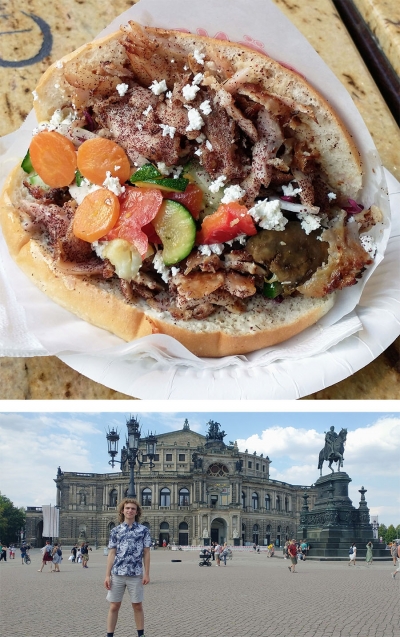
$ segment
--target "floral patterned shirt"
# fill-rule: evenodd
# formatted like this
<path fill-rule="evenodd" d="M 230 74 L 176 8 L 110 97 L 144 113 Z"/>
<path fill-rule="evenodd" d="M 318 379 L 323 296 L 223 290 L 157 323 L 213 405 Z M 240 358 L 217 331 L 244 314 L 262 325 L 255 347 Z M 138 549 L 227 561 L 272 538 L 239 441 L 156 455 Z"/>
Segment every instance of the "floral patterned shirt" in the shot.
<path fill-rule="evenodd" d="M 136 522 L 130 527 L 124 522 L 111 530 L 108 549 L 116 549 L 116 554 L 111 573 L 115 575 L 130 576 L 141 576 L 143 571 L 143 549 L 151 546 L 151 538 L 150 533 L 147 527 Z"/>

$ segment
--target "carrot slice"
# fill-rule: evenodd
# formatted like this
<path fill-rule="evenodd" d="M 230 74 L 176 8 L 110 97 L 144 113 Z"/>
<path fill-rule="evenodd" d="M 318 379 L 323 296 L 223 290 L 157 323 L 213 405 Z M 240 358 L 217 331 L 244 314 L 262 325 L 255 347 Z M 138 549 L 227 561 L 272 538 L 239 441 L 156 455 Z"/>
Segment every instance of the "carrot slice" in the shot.
<path fill-rule="evenodd" d="M 118 177 L 121 184 L 128 180 L 132 172 L 130 166 L 129 160 L 124 150 L 116 143 L 108 139 L 98 137 L 87 140 L 78 148 L 77 161 L 78 168 L 82 175 L 91 182 L 98 185 L 103 185 L 107 175 L 108 170 L 112 177 Z"/>
<path fill-rule="evenodd" d="M 70 185 L 74 179 L 77 163 L 77 159 L 75 147 L 71 141 L 56 131 L 42 131 L 33 137 L 29 149 L 32 166 L 44 183 L 53 188 L 57 188 Z"/>
<path fill-rule="evenodd" d="M 118 220 L 120 211 L 120 204 L 117 196 L 106 188 L 100 188 L 86 196 L 78 207 L 75 213 L 73 225 L 73 232 L 75 236 L 88 242 L 96 241 L 110 231 Z"/>

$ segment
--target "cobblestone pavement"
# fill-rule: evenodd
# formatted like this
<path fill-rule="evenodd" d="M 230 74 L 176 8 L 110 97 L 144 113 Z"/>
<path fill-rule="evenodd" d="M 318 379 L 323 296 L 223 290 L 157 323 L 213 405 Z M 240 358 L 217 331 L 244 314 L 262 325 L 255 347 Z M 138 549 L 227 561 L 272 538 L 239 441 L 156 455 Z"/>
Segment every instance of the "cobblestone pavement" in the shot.
<path fill-rule="evenodd" d="M 146 637 L 399 637 L 399 598 L 400 576 L 393 580 L 390 574 L 394 569 L 392 562 L 377 562 L 368 568 L 364 561 L 358 561 L 355 567 L 348 567 L 347 562 L 300 562 L 297 566 L 298 574 L 289 574 L 288 561 L 279 557 L 267 558 L 266 554 L 236 553 L 226 566 L 198 567 L 198 551 L 173 552 L 160 549 L 151 553 L 151 583 L 146 587 L 144 604 Z M 103 586 L 106 558 L 101 549 L 90 553 L 89 569 L 67 561 L 69 551 L 65 550 L 60 574 L 50 573 L 48 567 L 39 574 L 41 556 L 38 550 L 31 551 L 32 565 L 22 565 L 20 559 L 0 563 L 1 595 L 1 637 L 106 637 L 105 623 L 108 606 Z M 125 593 L 115 637 L 136 637 L 130 604 Z"/>

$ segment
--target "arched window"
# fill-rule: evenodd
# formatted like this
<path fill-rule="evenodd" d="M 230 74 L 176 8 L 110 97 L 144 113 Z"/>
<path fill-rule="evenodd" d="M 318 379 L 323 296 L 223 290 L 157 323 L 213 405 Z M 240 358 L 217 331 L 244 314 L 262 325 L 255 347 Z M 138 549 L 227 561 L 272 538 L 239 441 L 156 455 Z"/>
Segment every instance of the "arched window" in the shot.
<path fill-rule="evenodd" d="M 124 493 L 124 498 L 127 498 L 128 497 L 128 493 L 129 489 L 127 488 Z"/>
<path fill-rule="evenodd" d="M 253 527 L 253 533 L 258 533 L 259 529 L 258 524 L 254 524 Z"/>
<path fill-rule="evenodd" d="M 151 506 L 152 502 L 152 492 L 150 488 L 146 488 L 142 490 L 142 506 Z"/>
<path fill-rule="evenodd" d="M 243 509 L 245 508 L 246 504 L 246 496 L 244 491 L 242 491 L 242 505 Z"/>
<path fill-rule="evenodd" d="M 108 526 L 108 532 L 110 533 L 112 529 L 116 526 L 114 522 L 110 522 Z"/>
<path fill-rule="evenodd" d="M 255 492 L 253 492 L 252 495 L 252 506 L 254 510 L 258 509 L 259 508 L 258 501 L 259 503 L 258 494 Z"/>
<path fill-rule="evenodd" d="M 188 524 L 185 522 L 181 522 L 179 525 L 179 530 L 188 530 Z"/>
<path fill-rule="evenodd" d="M 266 510 L 270 510 L 271 506 L 271 499 L 269 494 L 266 494 L 265 499 L 265 506 Z"/>
<path fill-rule="evenodd" d="M 187 488 L 183 488 L 179 490 L 179 506 L 189 506 L 190 500 L 189 495 L 189 491 Z"/>
<path fill-rule="evenodd" d="M 276 496 L 276 510 L 279 511 L 281 510 L 281 501 L 280 496 Z"/>
<path fill-rule="evenodd" d="M 160 525 L 160 530 L 164 531 L 169 530 L 169 523 L 167 522 L 162 522 Z"/>
<path fill-rule="evenodd" d="M 109 497 L 109 506 L 114 507 L 118 506 L 117 505 L 117 491 L 118 490 L 114 489 L 110 492 Z"/>
<path fill-rule="evenodd" d="M 266 533 L 269 534 L 271 533 L 271 526 L 268 524 L 266 528 Z"/>
<path fill-rule="evenodd" d="M 170 506 L 171 499 L 170 498 L 170 490 L 167 488 L 162 488 L 160 492 L 160 506 Z"/>
<path fill-rule="evenodd" d="M 285 498 L 285 512 L 289 512 L 289 500 L 287 496 Z"/>

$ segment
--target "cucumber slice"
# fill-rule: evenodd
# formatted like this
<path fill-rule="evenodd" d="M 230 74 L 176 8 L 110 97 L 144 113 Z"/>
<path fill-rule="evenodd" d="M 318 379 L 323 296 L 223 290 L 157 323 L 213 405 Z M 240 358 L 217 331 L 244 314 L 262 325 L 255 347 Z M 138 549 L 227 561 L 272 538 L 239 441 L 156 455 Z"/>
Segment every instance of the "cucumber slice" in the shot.
<path fill-rule="evenodd" d="M 184 192 L 186 188 L 189 183 L 189 180 L 184 178 L 161 178 L 159 179 L 148 179 L 145 181 L 135 181 L 134 185 L 138 187 L 151 188 L 155 187 L 161 190 L 169 192 Z"/>
<path fill-rule="evenodd" d="M 81 186 L 81 184 L 84 178 L 82 174 L 81 174 L 79 170 L 76 170 L 75 173 L 75 178 L 76 184 L 77 186 Z"/>
<path fill-rule="evenodd" d="M 273 299 L 282 294 L 283 290 L 283 287 L 279 281 L 271 282 L 265 281 L 264 284 L 262 292 L 263 296 L 267 298 Z"/>
<path fill-rule="evenodd" d="M 31 162 L 29 148 L 21 164 L 22 169 L 27 173 L 31 173 L 34 170 Z"/>
<path fill-rule="evenodd" d="M 38 174 L 34 172 L 34 173 L 30 175 L 27 179 L 28 183 L 32 185 L 41 187 L 44 190 L 50 190 L 50 187 L 42 180 Z"/>
<path fill-rule="evenodd" d="M 163 261 L 166 266 L 171 266 L 177 263 L 189 255 L 194 246 L 196 234 L 196 226 L 193 218 L 189 210 L 179 203 L 172 200 L 165 199 L 162 204 L 155 218 L 152 223 L 163 244 L 163 251 L 162 255 Z"/>
<path fill-rule="evenodd" d="M 201 188 L 204 193 L 204 198 L 206 205 L 207 214 L 210 214 L 215 211 L 218 207 L 224 194 L 224 187 L 221 187 L 217 193 L 213 193 L 208 189 L 213 180 L 203 167 L 196 161 L 194 159 L 184 167 L 183 175 L 188 177 L 192 181 L 193 181 Z"/>
<path fill-rule="evenodd" d="M 142 166 L 131 176 L 129 181 L 132 183 L 136 183 L 138 181 L 146 181 L 149 179 L 155 179 L 162 178 L 161 172 L 150 163 Z"/>

